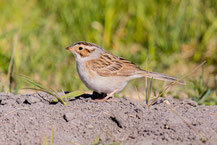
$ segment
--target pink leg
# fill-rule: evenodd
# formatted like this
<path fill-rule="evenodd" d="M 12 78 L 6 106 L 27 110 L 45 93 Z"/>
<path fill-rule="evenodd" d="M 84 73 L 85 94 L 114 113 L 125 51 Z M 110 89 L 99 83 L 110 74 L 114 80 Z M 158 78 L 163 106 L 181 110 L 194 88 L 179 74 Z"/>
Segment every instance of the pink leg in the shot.
<path fill-rule="evenodd" d="M 111 98 L 113 98 L 115 93 L 119 90 L 117 89 L 114 90 L 114 91 L 109 94 L 104 98 L 100 99 L 91 100 L 91 102 L 96 102 L 109 101 L 108 99 Z"/>

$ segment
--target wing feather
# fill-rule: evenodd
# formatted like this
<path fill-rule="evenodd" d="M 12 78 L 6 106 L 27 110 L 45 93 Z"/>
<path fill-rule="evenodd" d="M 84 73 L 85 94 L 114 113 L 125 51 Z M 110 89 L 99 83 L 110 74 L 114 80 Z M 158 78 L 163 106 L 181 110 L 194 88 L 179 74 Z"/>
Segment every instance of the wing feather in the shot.
<path fill-rule="evenodd" d="M 142 71 L 138 66 L 131 62 L 123 58 L 115 56 L 107 52 L 105 53 L 104 53 L 97 59 L 92 60 L 88 61 L 88 65 L 90 66 L 92 70 L 96 72 L 100 75 L 105 77 L 114 76 L 129 76 L 133 75 L 137 72 L 141 72 Z"/>

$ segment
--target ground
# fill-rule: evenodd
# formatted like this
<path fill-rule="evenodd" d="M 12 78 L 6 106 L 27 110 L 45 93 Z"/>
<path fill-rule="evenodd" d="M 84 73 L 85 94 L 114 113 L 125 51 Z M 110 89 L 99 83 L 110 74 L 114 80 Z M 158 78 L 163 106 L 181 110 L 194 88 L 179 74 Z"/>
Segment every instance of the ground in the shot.
<path fill-rule="evenodd" d="M 15 145 L 19 144 L 26 145 L 32 145 L 46 142 L 46 136 L 48 136 L 48 143 L 51 141 L 52 127 L 54 131 L 53 145 L 57 145 L 74 144 L 78 145 L 101 144 L 109 144 L 144 145 L 184 144 L 189 145 L 191 144 L 196 145 L 217 145 L 217 106 L 207 106 L 203 105 L 199 106 L 196 102 L 189 100 L 182 100 L 159 98 L 157 102 L 147 110 L 144 104 L 146 102 L 132 100 L 128 98 L 116 98 L 110 102 L 91 102 L 89 95 L 84 95 L 70 100 L 66 106 L 62 105 L 61 103 L 51 104 L 47 101 L 52 99 L 52 96 L 42 93 L 38 93 L 22 95 L 14 95 L 10 93 L 0 93 L 0 144 L 9 145 Z M 172 107 L 178 115 L 171 111 L 165 101 L 168 100 Z"/>

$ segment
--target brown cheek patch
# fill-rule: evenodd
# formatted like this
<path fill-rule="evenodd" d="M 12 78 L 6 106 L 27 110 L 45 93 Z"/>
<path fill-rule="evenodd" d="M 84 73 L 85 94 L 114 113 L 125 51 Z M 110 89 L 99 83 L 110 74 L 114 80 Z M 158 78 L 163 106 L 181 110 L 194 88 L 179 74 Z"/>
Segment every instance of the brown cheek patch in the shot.
<path fill-rule="evenodd" d="M 86 57 L 90 55 L 82 51 L 77 53 L 82 57 Z"/>
<path fill-rule="evenodd" d="M 85 48 L 81 51 L 77 50 L 75 51 L 82 57 L 88 57 L 95 49 L 90 50 Z"/>

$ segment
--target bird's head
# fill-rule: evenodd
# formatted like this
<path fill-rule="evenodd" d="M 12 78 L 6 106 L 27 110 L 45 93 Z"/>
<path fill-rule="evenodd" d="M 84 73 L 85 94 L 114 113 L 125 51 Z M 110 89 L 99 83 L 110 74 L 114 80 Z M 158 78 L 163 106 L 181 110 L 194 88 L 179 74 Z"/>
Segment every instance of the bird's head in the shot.
<path fill-rule="evenodd" d="M 103 49 L 95 44 L 88 42 L 80 41 L 82 42 L 77 42 L 66 48 L 68 50 L 72 52 L 75 57 L 76 60 L 84 60 L 97 58 L 103 50 Z"/>

